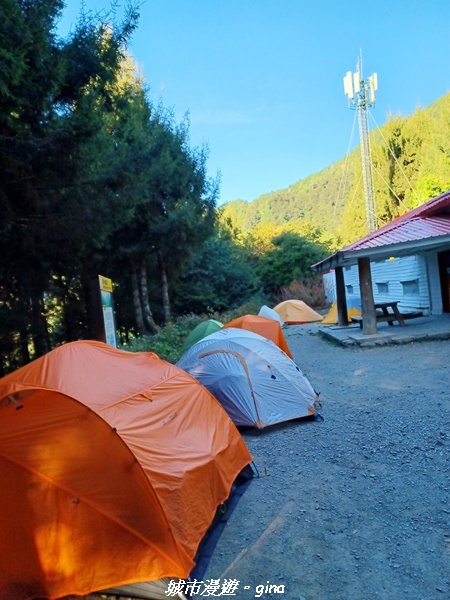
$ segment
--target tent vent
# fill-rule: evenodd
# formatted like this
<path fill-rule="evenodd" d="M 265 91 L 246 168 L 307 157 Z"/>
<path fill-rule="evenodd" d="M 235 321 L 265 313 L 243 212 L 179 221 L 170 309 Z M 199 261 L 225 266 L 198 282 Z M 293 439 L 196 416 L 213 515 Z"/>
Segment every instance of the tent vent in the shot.
<path fill-rule="evenodd" d="M 16 410 L 19 410 L 23 408 L 24 406 L 23 404 L 19 402 L 17 398 L 14 397 L 14 395 L 10 395 L 8 398 L 11 403 L 15 405 Z"/>

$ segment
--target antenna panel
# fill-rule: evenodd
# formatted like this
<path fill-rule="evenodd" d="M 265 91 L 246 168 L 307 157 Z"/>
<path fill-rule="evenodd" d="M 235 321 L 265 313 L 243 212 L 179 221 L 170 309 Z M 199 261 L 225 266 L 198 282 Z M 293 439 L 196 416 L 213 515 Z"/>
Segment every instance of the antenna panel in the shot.
<path fill-rule="evenodd" d="M 353 98 L 354 93 L 353 86 L 353 79 L 352 74 L 349 70 L 343 79 L 344 87 L 344 92 L 346 96 L 347 96 L 349 100 Z"/>
<path fill-rule="evenodd" d="M 368 78 L 368 82 L 369 102 L 372 104 L 376 103 L 375 102 L 375 92 L 377 89 L 377 76 L 378 75 L 374 74 Z"/>
<path fill-rule="evenodd" d="M 373 87 L 374 93 L 378 88 L 378 82 L 377 73 L 373 73 L 371 76 L 371 84 Z"/>

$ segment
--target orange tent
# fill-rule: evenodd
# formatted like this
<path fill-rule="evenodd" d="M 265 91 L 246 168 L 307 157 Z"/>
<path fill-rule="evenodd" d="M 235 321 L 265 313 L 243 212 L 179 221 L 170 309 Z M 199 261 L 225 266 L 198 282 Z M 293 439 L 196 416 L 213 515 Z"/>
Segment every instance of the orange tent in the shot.
<path fill-rule="evenodd" d="M 264 317 L 250 314 L 248 314 L 229 321 L 222 327 L 227 328 L 239 328 L 248 330 L 263 336 L 272 341 L 286 353 L 291 359 L 293 357 L 285 338 L 279 321 Z"/>
<path fill-rule="evenodd" d="M 292 299 L 281 302 L 274 307 L 274 309 L 282 318 L 286 324 L 301 324 L 309 322 L 321 321 L 323 317 L 301 300 Z"/>
<path fill-rule="evenodd" d="M 150 353 L 132 353 L 118 350 L 100 342 L 85 341 L 66 344 L 16 371 L 0 379 L 0 477 L 3 484 L 0 499 L 0 599 L 6 600 L 42 597 L 54 599 L 71 594 L 85 595 L 93 591 L 140 581 L 154 581 L 165 577 L 186 578 L 192 569 L 197 548 L 214 517 L 217 507 L 228 497 L 236 476 L 252 459 L 237 429 L 215 398 L 196 380 L 179 368 Z"/>

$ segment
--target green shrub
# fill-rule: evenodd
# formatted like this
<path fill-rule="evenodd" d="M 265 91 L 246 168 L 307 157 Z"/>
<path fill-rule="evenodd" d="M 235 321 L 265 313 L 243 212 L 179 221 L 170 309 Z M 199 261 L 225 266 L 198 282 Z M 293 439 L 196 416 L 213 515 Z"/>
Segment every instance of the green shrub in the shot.
<path fill-rule="evenodd" d="M 194 315 L 192 314 L 178 318 L 175 322 L 169 324 L 161 329 L 160 332 L 153 336 L 142 336 L 134 338 L 126 344 L 121 344 L 120 347 L 125 350 L 133 352 L 154 352 L 161 358 L 175 364 L 183 354 L 183 345 L 186 338 L 195 326 L 205 319 L 214 319 L 219 321 L 224 324 L 229 321 L 245 314 L 258 314 L 261 304 L 263 304 L 262 297 L 256 296 L 245 304 L 235 309 L 220 313 L 216 312 L 206 315 Z"/>
<path fill-rule="evenodd" d="M 175 323 L 170 323 L 153 336 L 143 336 L 137 337 L 125 345 L 121 345 L 121 348 L 133 352 L 154 352 L 161 358 L 175 364 L 182 355 L 182 347 L 185 339 L 189 333 L 197 324 L 203 320 L 201 316 L 190 315 L 179 318 Z"/>

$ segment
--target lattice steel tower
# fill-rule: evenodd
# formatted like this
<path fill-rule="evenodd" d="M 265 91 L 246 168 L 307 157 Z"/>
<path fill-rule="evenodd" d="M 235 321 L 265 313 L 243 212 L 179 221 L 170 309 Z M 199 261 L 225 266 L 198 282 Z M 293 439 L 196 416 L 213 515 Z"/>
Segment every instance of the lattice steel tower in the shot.
<path fill-rule="evenodd" d="M 362 70 L 362 57 L 360 53 L 355 73 L 348 71 L 343 79 L 344 85 L 344 91 L 349 101 L 349 107 L 357 110 L 360 138 L 360 142 L 364 191 L 366 215 L 366 219 L 369 232 L 374 231 L 377 227 L 377 223 L 375 207 L 370 146 L 367 123 L 367 108 L 375 105 L 375 92 L 377 89 L 377 76 L 376 72 L 364 80 Z"/>

